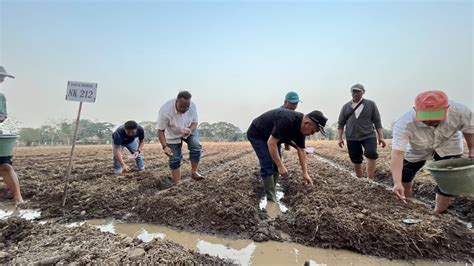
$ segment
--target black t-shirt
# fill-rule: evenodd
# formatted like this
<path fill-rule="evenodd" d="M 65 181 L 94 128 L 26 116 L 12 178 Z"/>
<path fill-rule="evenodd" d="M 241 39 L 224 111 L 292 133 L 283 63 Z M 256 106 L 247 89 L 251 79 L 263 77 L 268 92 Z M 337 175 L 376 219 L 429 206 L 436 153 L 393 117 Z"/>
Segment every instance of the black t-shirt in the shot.
<path fill-rule="evenodd" d="M 248 134 L 254 137 L 258 137 L 267 141 L 271 134 L 274 138 L 280 139 L 279 143 L 287 143 L 294 141 L 297 146 L 301 148 L 305 148 L 305 136 L 300 131 L 301 124 L 304 114 L 291 110 L 281 108 L 277 108 L 266 112 L 253 120 L 248 130 Z"/>
<path fill-rule="evenodd" d="M 120 126 L 112 135 L 113 139 L 113 144 L 116 145 L 126 145 L 132 143 L 138 136 L 139 140 L 143 140 L 145 136 L 144 131 L 144 129 L 139 125 L 138 127 L 135 135 L 131 137 L 128 136 L 125 131 L 124 126 Z"/>

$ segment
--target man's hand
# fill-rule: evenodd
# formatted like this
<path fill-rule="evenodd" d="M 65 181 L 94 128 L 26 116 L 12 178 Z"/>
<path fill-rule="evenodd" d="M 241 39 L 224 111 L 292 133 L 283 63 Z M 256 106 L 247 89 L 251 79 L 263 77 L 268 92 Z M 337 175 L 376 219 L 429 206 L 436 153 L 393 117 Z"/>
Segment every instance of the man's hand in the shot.
<path fill-rule="evenodd" d="M 308 174 L 304 174 L 303 178 L 304 178 L 305 185 L 312 186 L 313 186 L 313 182 L 312 179 Z"/>
<path fill-rule="evenodd" d="M 122 167 L 122 171 L 125 172 L 129 172 L 130 171 L 130 167 L 127 165 L 123 165 Z"/>
<path fill-rule="evenodd" d="M 183 128 L 181 129 L 182 137 L 185 138 L 186 138 L 190 136 L 192 132 L 189 128 Z"/>
<path fill-rule="evenodd" d="M 378 141 L 380 146 L 383 148 L 387 147 L 386 146 L 386 143 L 384 139 L 379 139 L 379 141 Z"/>
<path fill-rule="evenodd" d="M 344 140 L 343 139 L 339 139 L 339 140 L 338 144 L 340 148 L 343 148 L 344 146 Z"/>
<path fill-rule="evenodd" d="M 406 199 L 403 185 L 401 184 L 395 184 L 393 188 L 394 189 L 392 189 L 396 196 L 400 199 L 405 203 L 406 203 Z"/>
<path fill-rule="evenodd" d="M 284 165 L 282 165 L 282 166 L 278 168 L 279 174 L 282 176 L 287 177 L 288 175 L 288 171 Z"/>
<path fill-rule="evenodd" d="M 165 153 L 165 154 L 170 157 L 174 155 L 173 154 L 171 148 L 168 146 L 167 146 L 163 149 Z"/>

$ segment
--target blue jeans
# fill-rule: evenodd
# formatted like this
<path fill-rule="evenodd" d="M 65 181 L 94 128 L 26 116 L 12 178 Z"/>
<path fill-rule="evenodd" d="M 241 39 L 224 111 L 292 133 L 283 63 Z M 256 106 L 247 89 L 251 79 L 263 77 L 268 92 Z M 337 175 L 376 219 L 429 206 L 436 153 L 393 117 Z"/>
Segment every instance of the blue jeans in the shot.
<path fill-rule="evenodd" d="M 131 152 L 129 153 L 134 154 L 138 149 L 138 139 L 137 137 L 134 141 L 128 144 L 119 146 L 123 152 L 124 147 L 125 148 L 126 148 Z M 145 167 L 143 158 L 141 154 L 139 154 L 135 160 L 138 169 L 143 170 Z M 118 160 L 116 160 L 114 154 L 113 156 L 113 160 L 114 172 L 117 174 L 122 172 L 122 168 Z M 112 144 L 113 148 L 114 152 L 115 146 L 116 145 Z"/>
<path fill-rule="evenodd" d="M 272 176 L 276 172 L 278 172 L 278 169 L 273 160 L 268 149 L 267 140 L 262 139 L 251 135 L 246 135 L 256 153 L 259 160 L 260 166 L 260 177 L 265 177 Z M 278 151 L 281 158 L 281 150 L 279 145 Z"/>
<path fill-rule="evenodd" d="M 189 158 L 191 162 L 199 162 L 200 160 L 202 147 L 199 141 L 199 134 L 196 128 L 189 137 L 185 139 L 181 139 L 181 143 L 177 144 L 168 144 L 168 145 L 172 151 L 173 156 L 169 157 L 169 167 L 173 170 L 180 168 L 182 159 L 183 159 L 182 152 L 182 145 L 183 141 L 187 143 L 189 152 Z"/>

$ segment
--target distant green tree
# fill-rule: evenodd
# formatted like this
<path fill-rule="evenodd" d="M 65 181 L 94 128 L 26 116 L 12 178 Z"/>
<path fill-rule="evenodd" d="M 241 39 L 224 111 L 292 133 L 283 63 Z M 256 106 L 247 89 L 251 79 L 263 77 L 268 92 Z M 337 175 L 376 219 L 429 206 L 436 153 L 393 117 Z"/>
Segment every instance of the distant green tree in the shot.
<path fill-rule="evenodd" d="M 54 142 L 58 140 L 58 132 L 54 126 L 50 125 L 44 125 L 40 127 L 41 137 L 41 143 L 44 144 L 54 145 L 56 143 Z"/>
<path fill-rule="evenodd" d="M 202 122 L 199 126 L 198 128 L 200 137 L 204 139 L 213 140 L 214 137 L 213 132 L 213 127 L 210 123 L 206 122 Z"/>
<path fill-rule="evenodd" d="M 67 121 L 68 120 L 65 120 L 58 122 L 56 125 L 58 133 L 58 139 L 59 139 L 58 143 L 63 144 L 67 144 L 68 146 L 71 142 L 73 131 L 73 125 L 72 123 Z"/>
<path fill-rule="evenodd" d="M 79 123 L 79 127 L 77 137 L 75 141 L 80 141 L 84 143 L 93 143 L 93 138 L 95 135 L 96 131 L 95 127 L 95 123 L 93 121 L 86 119 L 81 119 Z"/>
<path fill-rule="evenodd" d="M 325 128 L 326 135 L 326 139 L 331 140 L 333 140 L 337 138 L 337 130 L 336 132 L 333 128 L 329 127 L 330 128 Z"/>
<path fill-rule="evenodd" d="M 20 130 L 19 137 L 19 141 L 23 142 L 26 146 L 30 146 L 36 144 L 40 144 L 42 139 L 42 134 L 40 129 L 32 128 L 21 128 Z"/>
<path fill-rule="evenodd" d="M 146 143 L 155 142 L 158 140 L 158 132 L 156 128 L 156 122 L 150 121 L 144 121 L 139 123 L 143 128 L 145 132 L 145 141 Z"/>
<path fill-rule="evenodd" d="M 112 123 L 106 122 L 98 122 L 94 123 L 94 132 L 95 136 L 99 139 L 99 143 L 105 143 L 110 139 L 113 132 L 114 125 Z"/>
<path fill-rule="evenodd" d="M 107 122 L 94 122 L 90 120 L 86 119 L 81 119 L 80 121 L 79 130 L 76 141 L 80 141 L 84 143 L 92 144 L 93 143 L 97 144 L 106 143 L 111 137 L 113 130 L 114 124 Z"/>
<path fill-rule="evenodd" d="M 327 124 L 326 127 L 324 129 L 326 133 L 326 136 L 322 135 L 321 133 L 317 133 L 309 137 L 310 140 L 332 140 L 337 139 L 337 126 L 338 126 L 337 122 L 335 122 L 328 126 Z"/>
<path fill-rule="evenodd" d="M 207 122 L 203 122 L 198 126 L 199 132 L 201 137 L 211 140 L 216 141 L 240 141 L 245 140 L 245 136 L 241 129 L 234 125 L 230 123 L 224 122 L 219 122 L 211 124 Z"/>

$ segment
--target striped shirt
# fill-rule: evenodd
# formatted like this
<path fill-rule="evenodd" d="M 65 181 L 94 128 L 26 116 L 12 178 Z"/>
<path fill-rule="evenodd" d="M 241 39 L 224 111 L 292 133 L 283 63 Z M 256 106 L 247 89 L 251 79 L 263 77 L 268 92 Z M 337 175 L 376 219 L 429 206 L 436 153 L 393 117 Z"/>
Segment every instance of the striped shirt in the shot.
<path fill-rule="evenodd" d="M 474 134 L 474 117 L 472 111 L 467 107 L 459 103 L 449 101 L 448 115 L 447 119 L 443 121 L 436 127 L 429 126 L 421 122 L 415 121 L 416 111 L 412 110 L 406 113 L 394 123 L 393 131 L 392 150 L 405 151 L 405 159 L 410 162 L 416 162 L 430 159 L 435 151 L 441 157 L 453 155 L 459 155 L 463 153 L 463 137 L 462 133 Z"/>

